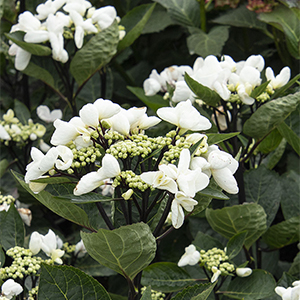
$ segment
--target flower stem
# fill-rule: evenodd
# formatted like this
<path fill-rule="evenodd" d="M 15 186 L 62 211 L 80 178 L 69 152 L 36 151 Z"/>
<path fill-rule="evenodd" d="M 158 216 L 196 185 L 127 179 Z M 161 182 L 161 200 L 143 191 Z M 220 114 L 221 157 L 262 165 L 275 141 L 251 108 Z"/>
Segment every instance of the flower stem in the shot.
<path fill-rule="evenodd" d="M 114 227 L 106 213 L 101 202 L 96 202 L 96 205 L 103 219 L 110 230 L 113 230 L 114 228 Z"/>

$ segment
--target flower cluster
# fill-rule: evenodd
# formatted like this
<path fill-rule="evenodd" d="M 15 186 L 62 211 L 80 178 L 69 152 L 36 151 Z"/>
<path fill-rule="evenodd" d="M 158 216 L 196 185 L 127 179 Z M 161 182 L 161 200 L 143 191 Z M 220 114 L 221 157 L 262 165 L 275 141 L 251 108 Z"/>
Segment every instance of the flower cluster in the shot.
<path fill-rule="evenodd" d="M 208 55 L 205 59 L 198 57 L 194 63 L 193 67 L 187 66 L 174 66 L 164 69 L 160 74 L 155 70 L 152 71 L 148 79 L 145 80 L 143 84 L 145 95 L 150 96 L 160 92 L 166 93 L 164 98 L 169 98 L 175 103 L 189 99 L 195 100 L 197 98 L 190 89 L 182 76 L 186 73 L 196 81 L 205 86 L 218 93 L 221 98 L 226 101 L 241 103 L 249 105 L 253 104 L 255 100 L 251 94 L 256 87 L 260 86 L 262 82 L 261 75 L 265 65 L 264 58 L 260 55 L 252 55 L 245 61 L 235 62 L 229 55 L 224 55 L 220 62 L 214 55 Z M 267 81 L 270 81 L 264 92 L 255 99 L 258 101 L 265 101 L 269 100 L 274 91 L 284 85 L 289 81 L 291 72 L 289 67 L 283 68 L 279 75 L 275 76 L 272 69 L 268 67 L 265 73 Z"/>
<path fill-rule="evenodd" d="M 48 0 L 36 7 L 37 14 L 33 15 L 31 12 L 27 11 L 19 15 L 18 23 L 11 28 L 11 32 L 21 31 L 25 32 L 24 41 L 28 43 L 40 43 L 49 42 L 51 46 L 53 59 L 64 63 L 68 61 L 69 55 L 64 46 L 64 38 L 74 38 L 75 44 L 79 50 L 83 45 L 84 36 L 90 34 L 96 34 L 108 27 L 116 20 L 120 20 L 114 7 L 112 6 L 107 6 L 96 9 L 88 0 Z M 24 70 L 27 66 L 31 57 L 31 53 L 25 50 L 13 42 L 9 49 L 9 55 L 16 56 L 15 63 L 16 70 Z M 124 28 L 120 26 L 119 31 L 120 38 L 123 38 L 125 34 Z"/>
<path fill-rule="evenodd" d="M 21 285 L 13 280 L 14 279 L 9 279 L 3 283 L 1 287 L 1 291 L 0 300 L 4 300 L 11 299 L 15 296 L 20 295 L 18 294 L 22 293 L 23 289 Z"/>
<path fill-rule="evenodd" d="M 154 300 L 164 300 L 166 295 L 164 293 L 157 291 L 151 289 L 151 299 Z M 141 294 L 143 295 L 146 289 L 146 287 L 142 287 L 141 290 Z"/>
<path fill-rule="evenodd" d="M 31 119 L 28 120 L 28 124 L 25 125 L 21 123 L 19 119 L 15 117 L 14 111 L 10 108 L 3 116 L 3 120 L 0 121 L 0 139 L 6 146 L 11 141 L 15 142 L 20 148 L 29 141 L 33 141 L 44 136 L 46 129 L 44 126 L 38 123 L 34 123 Z"/>
<path fill-rule="evenodd" d="M 74 195 L 79 196 L 90 192 L 109 183 L 114 188 L 118 187 L 119 193 L 117 197 L 127 200 L 131 199 L 134 193 L 142 193 L 156 189 L 165 191 L 170 197 L 172 217 L 172 225 L 176 228 L 182 227 L 185 216 L 184 210 L 190 213 L 198 203 L 194 198 L 197 193 L 208 186 L 211 176 L 226 192 L 235 194 L 239 191 L 234 175 L 239 163 L 230 155 L 218 149 L 216 145 L 208 146 L 207 141 L 207 136 L 198 132 L 186 134 L 190 131 L 202 131 L 211 128 L 211 123 L 194 108 L 190 100 L 181 102 L 175 107 L 166 107 L 158 109 L 157 113 L 160 118 L 153 116 L 147 116 L 145 107 L 141 108 L 134 107 L 126 110 L 108 100 L 98 99 L 92 104 L 86 104 L 79 112 L 79 117 L 74 117 L 68 122 L 58 119 L 53 123 L 56 129 L 51 138 L 51 143 L 56 146 L 51 148 L 44 156 L 37 148 L 32 148 L 31 154 L 33 161 L 26 167 L 25 182 L 30 184 L 30 188 L 35 192 L 42 190 L 47 184 L 32 182 L 32 180 L 45 177 L 46 172 L 50 175 L 62 175 L 67 174 L 79 180 L 74 190 Z M 176 126 L 176 130 L 172 130 L 164 136 L 154 137 L 149 137 L 145 134 L 145 130 L 159 123 L 161 119 Z M 199 145 L 192 155 L 188 149 L 195 144 Z"/>
<path fill-rule="evenodd" d="M 278 286 L 275 288 L 275 292 L 281 297 L 282 297 L 282 300 L 296 300 L 300 298 L 300 280 L 296 281 L 295 280 L 292 284 L 293 287 L 283 288 L 285 287 Z"/>

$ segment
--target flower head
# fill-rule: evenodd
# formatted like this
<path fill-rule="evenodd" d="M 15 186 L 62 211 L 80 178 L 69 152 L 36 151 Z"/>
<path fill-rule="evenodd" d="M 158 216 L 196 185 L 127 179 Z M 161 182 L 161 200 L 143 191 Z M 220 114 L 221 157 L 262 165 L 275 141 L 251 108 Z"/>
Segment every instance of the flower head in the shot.
<path fill-rule="evenodd" d="M 8 280 L 4 282 L 1 288 L 2 293 L 7 299 L 11 299 L 15 296 L 19 295 L 23 290 L 22 286 L 18 283 L 17 283 L 12 279 L 8 279 Z"/>
<path fill-rule="evenodd" d="M 196 250 L 196 247 L 192 244 L 185 248 L 185 252 L 180 259 L 178 263 L 178 266 L 181 267 L 188 265 L 195 265 L 199 262 L 200 256 L 200 252 Z"/>

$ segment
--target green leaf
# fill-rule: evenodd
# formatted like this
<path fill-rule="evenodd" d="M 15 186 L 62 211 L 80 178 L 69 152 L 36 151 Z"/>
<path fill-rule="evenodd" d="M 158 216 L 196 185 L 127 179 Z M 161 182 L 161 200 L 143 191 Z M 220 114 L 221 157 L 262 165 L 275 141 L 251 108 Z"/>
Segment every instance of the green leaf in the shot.
<path fill-rule="evenodd" d="M 255 99 L 256 98 L 262 93 L 265 92 L 266 89 L 270 81 L 271 80 L 269 80 L 258 86 L 252 91 L 250 96 Z"/>
<path fill-rule="evenodd" d="M 229 239 L 236 234 L 246 230 L 248 231 L 244 244 L 247 249 L 265 232 L 267 228 L 266 223 L 266 214 L 261 206 L 257 204 L 253 203 L 246 203 L 242 205 L 236 205 L 231 207 L 227 207 L 220 209 L 215 210 L 211 209 L 206 209 L 206 216 L 209 223 L 214 230 L 219 233 L 226 238 Z"/>
<path fill-rule="evenodd" d="M 86 228 L 90 230 L 95 231 L 90 224 L 88 217 L 85 211 L 79 207 L 77 205 L 63 199 L 57 199 L 56 196 L 44 190 L 38 193 L 39 194 L 34 194 L 30 189 L 28 185 L 24 181 L 22 176 L 16 172 L 12 171 L 12 173 L 21 186 L 41 203 L 55 213 L 64 218 Z M 62 190 L 69 190 L 65 185 L 61 184 L 57 186 Z M 54 192 L 55 187 L 50 185 Z M 58 189 L 58 194 L 61 191 Z"/>
<path fill-rule="evenodd" d="M 28 123 L 28 119 L 32 118 L 31 117 L 30 111 L 28 109 L 26 105 L 19 101 L 15 99 L 14 102 L 14 111 L 16 116 L 20 121 L 23 125 L 27 125 Z"/>
<path fill-rule="evenodd" d="M 42 81 L 43 82 L 47 85 L 54 89 L 55 91 L 59 91 L 58 90 L 55 86 L 55 84 L 53 76 L 45 69 L 37 65 L 32 62 L 30 62 L 26 68 L 26 69 L 22 71 L 23 73 L 27 75 L 35 78 Z"/>
<path fill-rule="evenodd" d="M 204 58 L 211 54 L 216 56 L 221 55 L 223 47 L 229 36 L 229 26 L 214 26 L 208 34 L 207 34 L 200 29 L 196 28 L 192 28 L 192 33 L 187 39 L 187 44 L 189 51 L 190 55 L 196 54 Z"/>
<path fill-rule="evenodd" d="M 271 152 L 277 148 L 282 140 L 282 137 L 278 130 L 275 128 L 267 137 L 263 139 L 263 140 L 259 145 L 257 149 L 261 152 L 265 154 L 267 154 Z"/>
<path fill-rule="evenodd" d="M 281 142 L 277 148 L 272 152 L 268 155 L 264 163 L 265 163 L 268 169 L 270 169 L 270 170 L 274 168 L 280 160 L 284 153 L 286 146 L 287 143 L 285 139 L 283 138 Z"/>
<path fill-rule="evenodd" d="M 155 2 L 157 2 L 166 8 L 172 19 L 181 25 L 186 26 L 198 27 L 200 24 L 200 10 L 199 5 L 197 1 L 191 0 L 187 0 L 183 1 L 179 0 L 155 0 Z"/>
<path fill-rule="evenodd" d="M 59 198 L 68 199 L 72 203 L 82 204 L 86 203 L 103 202 L 109 202 L 115 199 L 111 198 L 113 197 L 109 197 L 103 196 L 104 195 L 97 193 L 91 192 L 80 196 L 76 196 L 73 194 L 65 194 L 61 196 L 57 197 Z"/>
<path fill-rule="evenodd" d="M 41 268 L 41 272 L 39 284 L 38 295 L 38 299 L 57 300 L 77 299 L 92 300 L 111 300 L 111 298 L 102 285 L 96 280 L 92 277 L 87 275 L 83 272 L 73 267 L 69 266 L 51 266 L 46 264 L 42 264 Z"/>
<path fill-rule="evenodd" d="M 283 93 L 288 89 L 294 84 L 295 84 L 300 77 L 300 74 L 297 75 L 282 87 L 275 91 L 275 92 L 271 97 L 271 99 L 274 99 L 280 96 L 283 96 Z"/>
<path fill-rule="evenodd" d="M 277 128 L 280 133 L 294 149 L 299 156 L 300 154 L 300 137 L 284 122 L 283 122 L 277 126 Z"/>
<path fill-rule="evenodd" d="M 136 223 L 136 224 L 124 226 L 117 229 L 111 230 L 99 229 L 97 233 L 89 233 L 81 232 L 81 236 L 88 253 L 97 261 L 101 264 L 119 273 L 125 277 L 132 279 L 152 261 L 155 255 L 156 249 L 156 241 L 150 230 L 149 226 L 143 223 Z"/>
<path fill-rule="evenodd" d="M 198 192 L 194 198 L 198 203 L 194 208 L 192 214 L 193 215 L 195 215 L 205 210 L 208 206 L 212 200 L 212 197 L 201 195 Z"/>
<path fill-rule="evenodd" d="M 280 204 L 281 194 L 281 187 L 279 175 L 274 171 L 268 169 L 263 165 L 258 168 L 245 172 L 244 177 L 245 187 L 246 201 L 256 203 L 262 206 L 267 216 L 267 226 L 269 227 L 273 221 L 277 213 Z"/>
<path fill-rule="evenodd" d="M 142 34 L 152 33 L 157 32 L 159 32 L 163 30 L 167 27 L 174 24 L 174 23 L 170 16 L 166 10 L 166 9 L 159 5 L 156 5 L 154 9 L 142 32 Z"/>
<path fill-rule="evenodd" d="M 277 286 L 281 286 L 287 288 L 292 286 L 292 284 L 295 280 L 295 278 L 291 275 L 289 273 L 283 272 L 283 275 L 282 276 L 277 283 Z"/>
<path fill-rule="evenodd" d="M 209 145 L 218 144 L 221 142 L 229 139 L 240 134 L 240 132 L 233 132 L 231 133 L 221 133 L 223 134 L 217 133 L 207 133 L 208 141 L 207 141 Z"/>
<path fill-rule="evenodd" d="M 152 300 L 151 293 L 151 286 L 148 286 L 144 291 L 142 296 L 141 299 L 142 300 Z"/>
<path fill-rule="evenodd" d="M 213 290 L 213 289 L 216 284 L 216 282 L 213 284 L 209 283 L 203 284 L 197 284 L 190 287 L 185 288 L 184 290 L 176 294 L 175 297 L 172 297 L 173 300 L 206 300 Z"/>
<path fill-rule="evenodd" d="M 268 102 L 257 109 L 248 120 L 244 123 L 244 130 L 243 130 L 245 134 L 256 139 L 260 139 L 265 136 L 286 119 L 291 112 L 295 110 L 300 101 L 300 92 L 293 94 L 280 98 Z"/>
<path fill-rule="evenodd" d="M 72 179 L 68 177 L 45 177 L 47 178 L 42 178 L 34 180 L 31 181 L 33 182 L 40 183 L 55 184 L 68 183 L 72 182 Z"/>
<path fill-rule="evenodd" d="M 220 100 L 220 97 L 216 92 L 205 86 L 196 81 L 192 78 L 186 73 L 185 72 L 184 78 L 187 84 L 192 91 L 196 94 L 198 98 L 205 102 L 206 104 L 212 106 L 216 106 Z"/>
<path fill-rule="evenodd" d="M 243 5 L 235 9 L 229 10 L 224 14 L 221 16 L 215 19 L 214 18 L 212 22 L 224 25 L 228 25 L 237 27 L 241 27 L 258 29 L 264 31 L 267 29 L 267 25 L 257 19 L 257 13 L 254 12 L 247 9 L 245 5 Z"/>
<path fill-rule="evenodd" d="M 23 222 L 18 212 L 12 203 L 8 211 L 9 212 L 4 211 L 0 212 L 0 243 L 4 249 L 4 250 L 8 250 L 8 249 L 16 246 L 20 246 L 23 247 L 24 245 L 25 230 Z"/>
<path fill-rule="evenodd" d="M 196 246 L 198 250 L 204 250 L 206 251 L 215 247 L 221 249 L 225 248 L 224 247 L 220 241 L 214 238 L 209 235 L 205 234 L 200 231 L 199 230 L 192 244 Z"/>
<path fill-rule="evenodd" d="M 7 170 L 7 169 L 9 165 L 9 163 L 7 159 L 2 159 L 0 162 L 0 178 L 2 177 Z"/>
<path fill-rule="evenodd" d="M 77 83 L 79 87 L 81 86 L 91 77 L 104 66 L 108 63 L 115 54 L 119 40 L 119 32 L 117 22 L 114 22 L 111 26 L 105 29 L 94 36 L 78 51 L 76 53 L 70 64 L 70 71 Z"/>
<path fill-rule="evenodd" d="M 145 94 L 143 89 L 138 87 L 132 87 L 128 86 L 127 88 L 137 97 L 148 107 L 154 111 L 155 111 L 159 108 L 163 107 L 167 107 L 169 106 L 168 101 L 164 100 L 162 96 L 161 95 L 147 96 Z"/>
<path fill-rule="evenodd" d="M 300 220 L 299 216 L 297 216 L 277 224 L 270 227 L 266 233 L 262 236 L 263 239 L 268 245 L 271 249 L 278 249 L 291 244 L 300 240 L 300 234 L 299 230 L 300 226 Z"/>
<path fill-rule="evenodd" d="M 5 36 L 17 45 L 28 52 L 34 55 L 41 56 L 46 56 L 51 55 L 52 51 L 49 47 L 37 44 L 30 43 L 24 42 L 24 38 L 25 32 L 21 31 L 14 31 L 16 32 L 9 33 L 5 33 Z"/>
<path fill-rule="evenodd" d="M 226 291 L 220 292 L 228 297 L 236 299 L 253 300 L 263 299 L 274 294 L 275 294 L 274 290 L 276 286 L 276 283 L 272 275 L 266 271 L 262 270 L 253 270 L 253 273 L 249 276 L 245 278 L 237 277 L 231 281 Z"/>
<path fill-rule="evenodd" d="M 288 272 L 289 274 L 293 276 L 297 276 L 298 277 L 300 273 L 300 252 L 298 252 L 298 253 L 294 259 L 292 264 Z"/>
<path fill-rule="evenodd" d="M 126 34 L 124 38 L 119 42 L 118 47 L 118 52 L 119 52 L 130 46 L 141 34 L 155 7 L 156 3 L 152 3 L 154 4 L 148 4 L 140 5 L 134 8 L 125 15 L 122 19 L 120 25 L 124 26 L 126 31 Z"/>
<path fill-rule="evenodd" d="M 238 255 L 242 248 L 246 237 L 247 235 L 247 231 L 243 231 L 233 236 L 228 242 L 226 248 L 227 248 L 226 253 L 231 261 L 236 255 Z"/>
<path fill-rule="evenodd" d="M 296 59 L 300 59 L 300 34 L 299 19 L 292 9 L 290 9 L 283 5 L 278 5 L 272 12 L 264 13 L 259 13 L 258 19 L 266 23 L 274 26 L 284 32 L 288 49 L 291 55 L 295 57 Z"/>
<path fill-rule="evenodd" d="M 292 170 L 280 176 L 280 182 L 282 191 L 281 196 L 281 207 L 283 215 L 286 220 L 296 216 L 300 216 L 300 200 L 299 202 L 300 196 L 300 175 L 295 172 L 295 171 Z"/>
<path fill-rule="evenodd" d="M 0 268 L 2 268 L 5 263 L 6 256 L 3 250 L 1 244 L 0 247 Z"/>
<path fill-rule="evenodd" d="M 210 197 L 214 199 L 224 200 L 228 200 L 229 198 L 225 194 L 218 190 L 211 187 L 206 187 L 206 188 L 202 190 L 199 192 L 197 193 L 201 196 L 206 196 Z M 196 197 L 195 199 L 197 200 Z"/>
<path fill-rule="evenodd" d="M 166 262 L 159 262 L 150 265 L 143 271 L 142 276 L 141 284 L 146 286 L 151 284 L 151 288 L 155 290 L 167 293 L 178 291 L 185 287 L 194 283 L 196 279 L 192 279 L 188 273 L 174 263 Z"/>

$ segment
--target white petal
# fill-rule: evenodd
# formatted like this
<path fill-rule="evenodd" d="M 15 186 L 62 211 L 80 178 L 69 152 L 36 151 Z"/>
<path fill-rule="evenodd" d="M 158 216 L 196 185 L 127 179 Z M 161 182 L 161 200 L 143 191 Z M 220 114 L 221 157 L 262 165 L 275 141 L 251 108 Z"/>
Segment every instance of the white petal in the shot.
<path fill-rule="evenodd" d="M 94 105 L 98 111 L 99 116 L 99 120 L 110 118 L 115 115 L 119 113 L 121 111 L 121 107 L 118 104 L 114 103 L 110 100 L 99 98 L 94 103 Z"/>
<path fill-rule="evenodd" d="M 179 205 L 178 204 L 176 200 L 173 200 L 172 203 L 171 207 L 172 217 L 172 224 L 175 229 L 176 229 L 180 228 L 183 224 L 184 220 L 184 213 L 182 207 Z"/>
<path fill-rule="evenodd" d="M 11 140 L 11 137 L 10 136 L 2 125 L 0 123 L 0 139 L 7 140 Z"/>
<path fill-rule="evenodd" d="M 146 96 L 152 96 L 156 94 L 160 91 L 161 87 L 160 83 L 155 79 L 151 78 L 149 78 L 145 80 L 143 84 L 143 88 Z"/>
<path fill-rule="evenodd" d="M 75 196 L 76 195 L 77 196 L 88 193 L 92 191 L 104 183 L 102 179 L 97 172 L 92 172 L 83 176 L 77 184 L 73 192 Z"/>
<path fill-rule="evenodd" d="M 94 104 L 89 103 L 89 104 L 84 105 L 79 112 L 80 117 L 83 123 L 92 127 L 97 128 L 99 124 L 99 115 L 97 109 Z"/>
<path fill-rule="evenodd" d="M 81 49 L 82 45 L 83 45 L 84 35 L 84 31 L 82 27 L 80 26 L 76 26 L 74 40 L 75 38 L 75 43 L 77 48 L 80 49 Z"/>
<path fill-rule="evenodd" d="M 34 255 L 38 253 L 40 251 L 42 242 L 42 238 L 40 234 L 37 232 L 35 231 L 31 234 L 29 244 L 29 249 L 31 250 Z"/>
<path fill-rule="evenodd" d="M 24 50 L 20 47 L 19 47 L 17 51 L 17 52 L 15 60 L 15 68 L 18 70 L 23 71 L 28 65 L 31 57 L 31 53 L 28 52 Z"/>
<path fill-rule="evenodd" d="M 51 122 L 51 115 L 49 107 L 45 105 L 41 105 L 37 107 L 36 112 L 39 118 L 44 121 L 47 122 Z"/>
<path fill-rule="evenodd" d="M 212 170 L 212 173 L 213 177 L 219 186 L 227 192 L 231 194 L 237 194 L 239 190 L 235 179 L 231 172 L 228 168 L 222 168 L 224 169 Z"/>
<path fill-rule="evenodd" d="M 8 298 L 5 299 L 10 299 L 17 295 L 19 295 L 23 290 L 22 286 L 18 283 L 17 283 L 12 279 L 7 279 L 3 284 L 1 288 L 3 294 Z"/>
<path fill-rule="evenodd" d="M 240 277 L 247 277 L 251 275 L 252 273 L 252 269 L 250 268 L 236 268 L 236 274 Z"/>
<path fill-rule="evenodd" d="M 105 154 L 105 155 L 102 160 L 102 167 L 98 170 L 98 174 L 100 174 L 104 177 L 103 179 L 113 178 L 119 175 L 121 171 L 120 168 L 120 166 L 117 159 L 112 155 L 110 154 Z"/>
<path fill-rule="evenodd" d="M 24 37 L 24 41 L 28 43 L 41 43 L 45 42 L 49 40 L 49 33 L 47 31 L 43 30 L 38 30 L 40 31 L 35 31 L 27 32 Z"/>
<path fill-rule="evenodd" d="M 71 165 L 73 161 L 73 153 L 71 149 L 65 146 L 61 145 L 60 145 L 56 147 L 58 154 L 62 159 L 57 159 L 55 163 L 56 168 L 60 170 L 67 170 Z"/>

